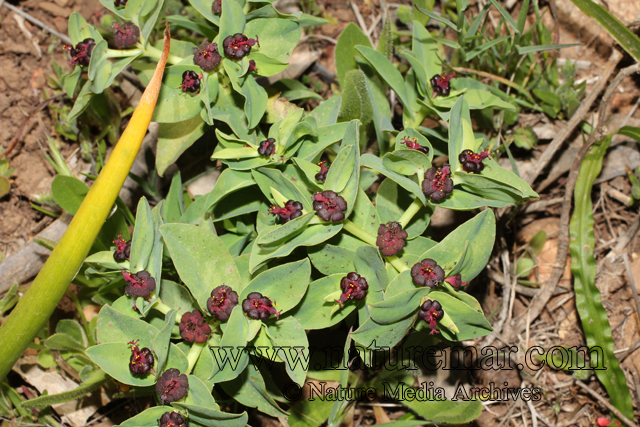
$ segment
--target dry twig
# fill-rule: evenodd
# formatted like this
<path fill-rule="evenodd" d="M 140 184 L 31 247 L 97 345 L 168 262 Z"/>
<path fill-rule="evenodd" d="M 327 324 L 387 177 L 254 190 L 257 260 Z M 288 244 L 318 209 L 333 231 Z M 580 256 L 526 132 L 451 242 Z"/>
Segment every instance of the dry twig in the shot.
<path fill-rule="evenodd" d="M 624 423 L 628 426 L 637 427 L 635 423 L 629 419 L 610 403 L 604 398 L 581 381 L 577 380 L 574 382 L 599 402 L 609 409 L 612 412 Z"/>

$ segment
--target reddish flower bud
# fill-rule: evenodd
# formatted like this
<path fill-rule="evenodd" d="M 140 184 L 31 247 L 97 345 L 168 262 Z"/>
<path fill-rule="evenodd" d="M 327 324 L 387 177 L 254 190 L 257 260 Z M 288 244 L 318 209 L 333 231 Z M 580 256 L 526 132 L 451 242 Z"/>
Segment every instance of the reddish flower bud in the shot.
<path fill-rule="evenodd" d="M 450 93 L 450 80 L 457 77 L 453 73 L 449 75 L 444 74 L 438 75 L 433 76 L 430 80 L 432 87 L 434 91 L 434 96 L 437 94 L 444 96 L 448 96 Z"/>
<path fill-rule="evenodd" d="M 269 213 L 273 215 L 279 215 L 282 219 L 284 224 L 291 220 L 301 216 L 303 207 L 301 203 L 297 201 L 289 200 L 285 204 L 284 208 L 273 206 L 269 209 Z"/>
<path fill-rule="evenodd" d="M 318 165 L 322 169 L 315 176 L 316 180 L 324 183 L 326 180 L 327 174 L 329 170 L 329 168 L 325 166 L 328 163 L 325 161 L 321 161 Z"/>
<path fill-rule="evenodd" d="M 245 35 L 240 33 L 236 33 L 236 34 L 226 37 L 223 42 L 223 46 L 225 55 L 231 59 L 242 59 L 246 55 L 250 53 L 252 46 L 259 44 L 256 36 L 256 39 L 250 39 Z"/>
<path fill-rule="evenodd" d="M 260 142 L 258 150 L 258 154 L 261 156 L 270 156 L 274 154 L 276 149 L 275 144 L 276 140 L 273 138 L 269 138 L 266 140 L 264 140 Z"/>
<path fill-rule="evenodd" d="M 239 300 L 238 294 L 228 286 L 222 285 L 217 287 L 211 292 L 211 296 L 207 301 L 207 307 L 209 311 L 217 320 L 222 321 L 228 320 L 234 307 L 238 304 Z"/>
<path fill-rule="evenodd" d="M 214 2 L 212 4 L 212 13 L 215 15 L 220 16 L 222 11 L 221 8 L 222 8 L 221 4 L 221 0 L 214 0 Z"/>
<path fill-rule="evenodd" d="M 188 389 L 188 379 L 185 374 L 181 374 L 179 370 L 174 368 L 172 368 L 165 371 L 160 377 L 155 385 L 155 390 L 162 404 L 175 402 L 186 396 Z"/>
<path fill-rule="evenodd" d="M 405 240 L 408 236 L 407 232 L 402 227 L 400 223 L 393 221 L 391 221 L 386 224 L 382 224 L 379 226 L 376 244 L 384 256 L 391 256 L 395 255 L 405 247 Z"/>
<path fill-rule="evenodd" d="M 434 288 L 444 280 L 444 270 L 432 259 L 425 259 L 412 266 L 411 273 L 413 281 L 416 285 Z"/>
<path fill-rule="evenodd" d="M 401 144 L 405 144 L 408 148 L 412 149 L 417 150 L 425 154 L 429 154 L 429 148 L 424 146 L 420 145 L 417 138 L 411 138 L 407 136 L 402 139 Z"/>
<path fill-rule="evenodd" d="M 339 300 L 335 301 L 342 307 L 342 303 L 350 299 L 358 301 L 363 299 L 367 296 L 368 284 L 365 278 L 354 272 L 351 272 L 341 279 L 340 286 L 343 292 Z"/>
<path fill-rule="evenodd" d="M 121 49 L 129 47 L 134 45 L 138 42 L 138 38 L 140 35 L 140 31 L 139 27 L 134 24 L 130 22 L 126 22 L 121 26 L 117 23 L 114 24 L 113 27 L 116 31 L 114 37 L 114 43 L 117 47 Z"/>
<path fill-rule="evenodd" d="M 479 172 L 484 169 L 484 165 L 482 161 L 489 156 L 489 152 L 481 152 L 477 154 L 470 150 L 463 150 L 459 156 L 459 160 L 462 165 L 464 171 L 469 172 Z"/>
<path fill-rule="evenodd" d="M 194 55 L 193 62 L 204 70 L 208 71 L 212 70 L 220 64 L 221 57 L 218 51 L 218 47 L 216 43 L 211 43 L 204 41 L 198 48 L 194 48 Z"/>
<path fill-rule="evenodd" d="M 426 300 L 422 305 L 418 313 L 418 319 L 421 319 L 428 323 L 431 330 L 431 335 L 438 333 L 437 326 L 436 322 L 442 319 L 444 315 L 444 312 L 441 305 L 438 301 Z"/>
<path fill-rule="evenodd" d="M 189 342 L 202 343 L 206 342 L 211 333 L 211 329 L 200 311 L 196 309 L 191 312 L 184 313 L 179 324 L 179 328 L 182 338 Z"/>
<path fill-rule="evenodd" d="M 132 346 L 132 354 L 130 358 L 129 368 L 131 373 L 134 375 L 146 375 L 150 370 L 151 372 L 154 362 L 154 357 L 149 348 L 145 348 L 139 349 L 137 345 L 138 340 L 127 343 Z"/>
<path fill-rule="evenodd" d="M 439 202 L 445 199 L 453 190 L 453 180 L 450 178 L 451 172 L 449 165 L 445 165 L 439 168 L 432 167 L 426 171 L 424 179 L 422 183 L 422 189 L 425 196 L 429 196 L 432 202 Z"/>
<path fill-rule="evenodd" d="M 451 285 L 452 285 L 455 291 L 459 291 L 459 290 L 467 285 L 467 282 L 463 282 L 461 279 L 461 274 L 457 274 L 456 276 L 449 277 L 444 280 Z"/>
<path fill-rule="evenodd" d="M 194 71 L 188 70 L 182 74 L 182 83 L 180 87 L 184 92 L 189 92 L 193 93 L 197 92 L 200 88 L 202 76 L 197 74 Z"/>
<path fill-rule="evenodd" d="M 266 320 L 272 315 L 275 315 L 278 319 L 281 312 L 277 312 L 271 300 L 267 297 L 257 292 L 251 292 L 243 302 L 242 305 L 243 310 L 249 318 L 255 319 Z"/>
<path fill-rule="evenodd" d="M 118 234 L 114 240 L 113 239 L 113 244 L 116 245 L 116 250 L 114 253 L 114 260 L 119 262 L 130 259 L 131 241 L 126 241 L 123 239 L 121 234 Z"/>
<path fill-rule="evenodd" d="M 256 64 L 254 60 L 250 60 L 249 62 L 249 66 L 248 71 L 251 72 L 257 72 L 258 70 L 256 66 Z"/>
<path fill-rule="evenodd" d="M 187 423 L 181 415 L 180 413 L 176 412 L 165 412 L 158 421 L 160 427 L 187 427 Z"/>
<path fill-rule="evenodd" d="M 347 209 L 347 204 L 344 198 L 340 196 L 338 196 L 336 192 L 329 190 L 317 193 L 313 196 L 313 208 L 321 219 L 325 221 L 339 222 L 345 219 L 345 213 Z"/>
<path fill-rule="evenodd" d="M 126 282 L 125 295 L 136 297 L 141 297 L 146 298 L 155 290 L 156 286 L 155 280 L 147 271 L 143 271 L 133 274 L 124 270 L 121 271 L 121 272 Z"/>
<path fill-rule="evenodd" d="M 75 47 L 69 46 L 64 46 L 64 49 L 68 51 L 71 58 L 69 65 L 74 69 L 76 65 L 85 66 L 89 66 L 92 52 L 95 47 L 95 40 L 91 38 L 87 38 L 82 41 L 78 43 Z"/>

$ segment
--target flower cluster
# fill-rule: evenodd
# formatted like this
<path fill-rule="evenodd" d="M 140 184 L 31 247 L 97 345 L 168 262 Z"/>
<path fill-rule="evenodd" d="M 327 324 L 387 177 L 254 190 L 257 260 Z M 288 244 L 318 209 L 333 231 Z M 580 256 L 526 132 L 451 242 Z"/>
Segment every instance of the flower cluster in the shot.
<path fill-rule="evenodd" d="M 411 276 L 415 284 L 419 286 L 424 286 L 434 288 L 445 279 L 445 275 L 444 270 L 439 266 L 435 260 L 427 258 L 413 265 L 411 269 Z"/>
<path fill-rule="evenodd" d="M 418 319 L 421 319 L 428 323 L 431 330 L 431 335 L 438 333 L 437 326 L 436 322 L 442 319 L 444 315 L 444 312 L 441 305 L 438 301 L 426 300 L 422 305 L 418 313 Z"/>
<path fill-rule="evenodd" d="M 130 372 L 134 375 L 145 375 L 152 369 L 154 362 L 154 357 L 149 348 L 145 348 L 139 349 L 137 345 L 138 340 L 127 343 L 132 346 L 132 353 L 130 359 L 129 368 Z"/>
<path fill-rule="evenodd" d="M 156 283 L 154 278 L 150 276 L 150 273 L 146 271 L 141 271 L 137 273 L 133 274 L 124 270 L 121 271 L 126 283 L 125 294 L 129 296 L 147 298 L 156 288 Z"/>
<path fill-rule="evenodd" d="M 459 160 L 462 165 L 464 171 L 469 172 L 479 172 L 484 169 L 484 165 L 482 161 L 490 155 L 486 152 L 475 153 L 470 150 L 463 150 L 459 156 Z"/>
<path fill-rule="evenodd" d="M 321 169 L 315 176 L 316 180 L 324 183 L 326 180 L 327 174 L 329 170 L 330 169 L 326 166 L 327 162 L 326 161 L 322 161 L 318 163 L 318 167 L 319 165 Z"/>
<path fill-rule="evenodd" d="M 122 26 L 116 22 L 113 26 L 115 31 L 114 38 L 114 43 L 117 47 L 121 49 L 125 48 L 130 47 L 136 44 L 140 35 L 140 28 L 131 22 L 125 22 Z"/>
<path fill-rule="evenodd" d="M 321 193 L 316 193 L 313 197 L 313 208 L 321 219 L 325 221 L 339 222 L 345 219 L 345 213 L 347 209 L 347 204 L 344 198 L 340 196 L 335 192 L 330 190 L 328 190 Z"/>
<path fill-rule="evenodd" d="M 184 313 L 179 324 L 179 330 L 183 339 L 190 342 L 203 343 L 207 341 L 212 331 L 202 314 L 199 310 L 196 309 L 191 312 Z"/>
<path fill-rule="evenodd" d="M 407 231 L 403 230 L 401 223 L 391 221 L 386 224 L 380 224 L 378 231 L 378 236 L 376 240 L 376 245 L 384 256 L 393 256 L 403 249 L 406 243 L 405 241 L 408 237 Z"/>
<path fill-rule="evenodd" d="M 223 42 L 223 46 L 225 55 L 232 59 L 241 59 L 245 56 L 251 52 L 251 48 L 257 44 L 259 47 L 259 43 L 257 39 L 250 39 L 245 35 L 241 33 L 237 33 L 233 35 L 226 37 Z"/>
<path fill-rule="evenodd" d="M 275 152 L 275 142 L 276 142 L 274 138 L 269 138 L 266 140 L 264 140 L 260 142 L 258 150 L 258 154 L 261 156 L 270 156 L 274 154 Z"/>
<path fill-rule="evenodd" d="M 340 286 L 342 293 L 339 300 L 335 301 L 342 307 L 342 303 L 350 299 L 358 301 L 363 299 L 367 296 L 368 284 L 366 279 L 357 273 L 351 272 L 341 279 Z"/>
<path fill-rule="evenodd" d="M 204 41 L 198 48 L 194 48 L 194 55 L 193 62 L 201 68 L 206 71 L 212 70 L 220 64 L 221 57 L 218 51 L 218 47 L 216 43 L 212 43 Z"/>
<path fill-rule="evenodd" d="M 118 262 L 130 259 L 131 241 L 126 241 L 123 239 L 121 234 L 118 234 L 114 240 L 113 239 L 113 244 L 116 245 L 116 250 L 114 253 L 114 260 Z"/>
<path fill-rule="evenodd" d="M 200 89 L 201 83 L 201 79 L 203 78 L 202 74 L 198 75 L 193 70 L 186 70 L 182 75 L 182 82 L 180 86 L 181 90 L 185 92 L 195 93 Z"/>
<path fill-rule="evenodd" d="M 412 149 L 417 150 L 425 154 L 429 154 L 429 148 L 421 145 L 418 143 L 418 139 L 414 137 L 412 138 L 411 138 L 407 136 L 402 139 L 401 144 L 405 144 L 408 148 Z"/>
<path fill-rule="evenodd" d="M 293 219 L 300 217 L 302 214 L 303 205 L 299 201 L 288 200 L 285 204 L 285 208 L 281 208 L 277 206 L 273 206 L 269 209 L 269 213 L 273 215 L 279 215 L 285 224 L 286 223 Z"/>
<path fill-rule="evenodd" d="M 221 0 L 214 0 L 214 2 L 212 4 L 212 13 L 215 15 L 220 16 L 222 11 L 222 9 Z"/>
<path fill-rule="evenodd" d="M 467 285 L 467 282 L 463 282 L 461 278 L 461 274 L 457 274 L 457 275 L 446 278 L 445 281 L 451 285 L 454 289 L 456 291 L 458 291 L 463 288 Z"/>
<path fill-rule="evenodd" d="M 165 412 L 158 421 L 159 427 L 187 427 L 187 423 L 181 415 L 180 413 L 176 412 Z"/>
<path fill-rule="evenodd" d="M 451 178 L 451 170 L 449 165 L 445 165 L 439 168 L 432 167 L 427 170 L 422 184 L 422 190 L 426 197 L 430 197 L 431 201 L 435 202 L 439 202 L 445 199 L 453 190 L 453 181 Z"/>
<path fill-rule="evenodd" d="M 243 311 L 246 313 L 249 318 L 258 320 L 267 320 L 271 315 L 275 315 L 278 319 L 281 312 L 277 312 L 271 300 L 267 297 L 257 292 L 251 292 L 247 297 L 242 304 Z"/>
<path fill-rule="evenodd" d="M 188 379 L 185 374 L 181 374 L 179 370 L 174 368 L 170 368 L 163 373 L 155 384 L 155 390 L 162 404 L 175 402 L 186 396 L 188 389 Z"/>
<path fill-rule="evenodd" d="M 434 75 L 430 80 L 432 87 L 434 91 L 434 96 L 437 94 L 443 96 L 448 96 L 450 93 L 450 79 L 457 77 L 453 73 L 449 75 L 444 74 L 440 75 Z"/>
<path fill-rule="evenodd" d="M 239 303 L 239 297 L 237 292 L 233 291 L 231 287 L 224 285 L 216 287 L 211 293 L 211 297 L 207 301 L 207 307 L 209 311 L 217 320 L 222 321 L 228 320 L 234 307 Z"/>
<path fill-rule="evenodd" d="M 76 65 L 85 66 L 89 66 L 92 52 L 96 45 L 94 39 L 90 38 L 87 38 L 82 41 L 78 43 L 75 47 L 69 46 L 64 46 L 64 49 L 68 51 L 71 58 L 69 65 L 74 69 Z"/>

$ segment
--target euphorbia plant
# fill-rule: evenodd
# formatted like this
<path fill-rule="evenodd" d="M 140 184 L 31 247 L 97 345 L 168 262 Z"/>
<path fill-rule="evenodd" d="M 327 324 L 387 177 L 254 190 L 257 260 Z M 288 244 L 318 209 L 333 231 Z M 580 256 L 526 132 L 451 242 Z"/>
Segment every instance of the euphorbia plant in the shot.
<path fill-rule="evenodd" d="M 56 245 L 43 267 L 24 296 L 6 321 L 0 328 L 0 342 L 12 344 L 0 347 L 0 378 L 4 378 L 14 364 L 52 314 L 59 301 L 87 255 L 91 246 L 112 209 L 113 205 L 134 161 L 146 132 L 157 101 L 163 74 L 170 47 L 170 35 L 168 27 L 164 35 L 164 48 L 153 76 L 138 105 L 130 122 L 108 160 L 61 239 Z"/>

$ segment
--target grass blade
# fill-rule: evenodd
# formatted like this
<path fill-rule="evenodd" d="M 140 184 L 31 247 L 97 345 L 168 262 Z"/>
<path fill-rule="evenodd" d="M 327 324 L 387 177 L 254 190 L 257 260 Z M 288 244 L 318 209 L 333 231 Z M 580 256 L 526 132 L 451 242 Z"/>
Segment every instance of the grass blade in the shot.
<path fill-rule="evenodd" d="M 614 37 L 619 44 L 637 61 L 640 61 L 640 39 L 628 28 L 603 7 L 590 0 L 571 0 L 578 8 L 588 16 L 594 18 L 610 35 Z"/>
<path fill-rule="evenodd" d="M 459 32 L 458 28 L 454 23 L 447 19 L 433 12 L 427 10 L 419 6 L 414 4 L 414 5 L 418 10 L 436 21 L 437 21 L 453 29 L 454 31 Z"/>
<path fill-rule="evenodd" d="M 579 46 L 584 44 L 582 43 L 573 43 L 569 44 L 545 45 L 527 46 L 517 48 L 518 54 L 522 55 L 530 53 L 549 50 L 560 49 L 568 47 Z"/>
<path fill-rule="evenodd" d="M 604 359 L 601 363 L 607 370 L 595 370 L 596 375 L 607 391 L 611 403 L 629 418 L 633 418 L 633 405 L 624 374 L 615 355 L 611 329 L 606 312 L 601 302 L 601 295 L 595 284 L 597 266 L 593 254 L 595 244 L 591 194 L 593 184 L 601 170 L 603 158 L 612 138 L 608 136 L 593 147 L 582 163 L 574 193 L 575 209 L 570 222 L 570 236 L 571 268 L 574 279 L 574 287 L 577 309 L 589 348 L 599 347 Z"/>
<path fill-rule="evenodd" d="M 72 390 L 52 395 L 47 395 L 32 399 L 21 403 L 22 407 L 27 409 L 34 408 L 41 408 L 74 400 L 79 398 L 96 390 L 111 379 L 104 371 L 99 370 L 78 387 Z"/>
<path fill-rule="evenodd" d="M 518 26 L 514 19 L 511 16 L 508 11 L 503 8 L 498 1 L 494 0 L 490 0 L 490 1 L 496 8 L 516 34 L 520 34 L 520 31 L 518 30 Z"/>

